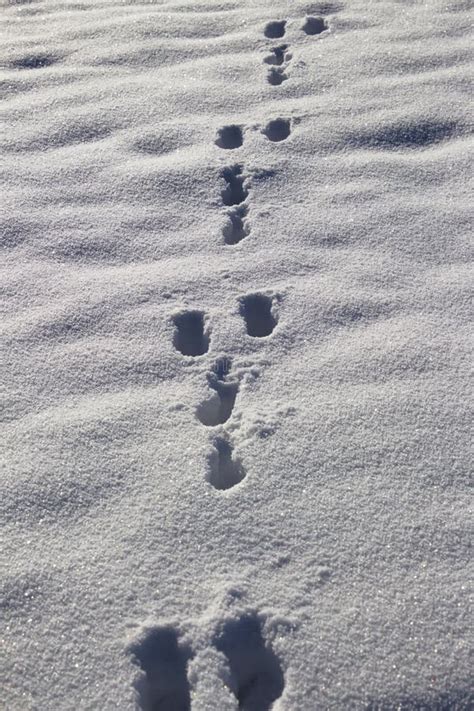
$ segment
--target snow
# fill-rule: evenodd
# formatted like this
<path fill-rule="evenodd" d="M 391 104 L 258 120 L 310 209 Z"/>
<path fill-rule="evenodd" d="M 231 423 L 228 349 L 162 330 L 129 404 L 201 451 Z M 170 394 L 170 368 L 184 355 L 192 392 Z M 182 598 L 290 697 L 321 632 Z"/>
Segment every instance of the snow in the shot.
<path fill-rule="evenodd" d="M 469 3 L 461 0 L 305 2 L 301 0 L 177 0 L 130 2 L 115 0 L 3 0 L 0 86 L 3 95 L 2 302 L 2 608 L 3 686 L 0 705 L 9 711 L 128 710 L 187 711 L 466 710 L 473 704 L 469 656 L 471 414 L 469 388 L 472 285 L 470 226 Z"/>

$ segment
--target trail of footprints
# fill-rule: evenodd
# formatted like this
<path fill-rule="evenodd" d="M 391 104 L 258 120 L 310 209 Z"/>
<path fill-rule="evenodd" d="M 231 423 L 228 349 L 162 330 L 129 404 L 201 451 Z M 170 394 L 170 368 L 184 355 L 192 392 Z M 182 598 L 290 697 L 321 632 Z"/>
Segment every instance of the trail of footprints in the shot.
<path fill-rule="evenodd" d="M 288 51 L 289 45 L 284 43 L 271 47 L 270 53 L 263 60 L 265 64 L 270 65 L 267 75 L 267 82 L 274 86 L 278 86 L 288 79 L 288 69 L 293 55 Z M 317 17 L 307 16 L 301 28 L 307 35 L 318 35 L 329 29 L 327 22 L 323 17 Z M 264 30 L 265 37 L 269 39 L 282 39 L 285 35 L 287 22 L 284 20 L 276 20 L 267 23 Z"/>
<path fill-rule="evenodd" d="M 227 222 L 223 228 L 223 237 L 225 245 L 235 245 L 250 236 L 249 213 L 249 188 L 241 162 L 222 168 L 221 174 L 224 184 L 221 193 L 222 204 L 226 209 Z M 202 424 L 208 427 L 222 426 L 231 416 L 239 388 L 238 382 L 228 379 L 228 374 L 220 376 L 210 372 L 207 379 L 212 396 L 197 407 L 197 417 Z M 214 450 L 209 463 L 207 480 L 218 490 L 232 489 L 245 478 L 245 471 L 240 461 L 234 455 L 232 445 L 224 433 L 214 438 Z M 248 335 L 254 338 L 268 337 L 278 323 L 274 311 L 274 299 L 262 293 L 254 293 L 242 297 L 240 301 L 240 312 L 245 321 Z M 175 346 L 185 355 L 202 355 L 209 345 L 209 340 L 204 331 L 204 317 L 202 313 L 190 312 L 179 315 L 176 320 Z M 287 78 L 285 71 L 291 59 L 286 43 L 271 48 L 271 53 L 264 58 L 265 64 L 272 65 L 267 79 L 272 84 L 277 85 Z M 245 133 L 241 125 L 231 124 L 218 129 L 215 144 L 223 150 L 235 150 L 242 147 Z M 261 132 L 270 142 L 280 142 L 287 139 L 291 132 L 290 119 L 277 118 L 269 121 Z M 285 35 L 287 22 L 283 20 L 275 20 L 267 23 L 264 29 L 264 36 L 269 39 L 279 39 Z M 302 27 L 307 34 L 319 34 L 329 28 L 323 18 L 307 17 Z"/>
<path fill-rule="evenodd" d="M 284 691 L 284 676 L 278 659 L 264 635 L 261 616 L 246 613 L 221 624 L 210 642 L 222 656 L 230 674 L 230 690 L 234 695 L 238 709 L 245 711 L 269 711 Z M 191 711 L 191 693 L 187 669 L 195 654 L 189 645 L 181 640 L 178 630 L 171 626 L 153 628 L 128 650 L 143 673 L 136 685 L 139 705 L 143 711 Z M 207 374 L 209 396 L 196 407 L 196 418 L 205 428 L 215 428 L 211 436 L 212 452 L 209 458 L 206 476 L 208 483 L 219 492 L 230 490 L 241 483 L 247 474 L 235 451 L 225 426 L 232 416 L 240 386 L 239 379 L 232 374 L 232 359 L 226 356 L 217 359 Z M 249 211 L 249 180 L 240 161 L 221 169 L 222 184 L 221 197 L 227 220 L 222 231 L 224 245 L 234 246 L 250 236 Z M 211 339 L 206 315 L 202 310 L 192 309 L 179 312 L 172 318 L 174 327 L 173 345 L 182 355 L 190 357 L 203 356 L 209 352 Z M 239 298 L 239 309 L 248 337 L 257 339 L 270 337 L 278 323 L 277 308 L 278 295 L 254 291 Z M 262 61 L 268 66 L 267 81 L 273 86 L 279 86 L 290 77 L 288 71 L 292 57 L 287 43 L 273 45 Z M 232 151 L 243 147 L 246 129 L 236 123 L 219 128 L 214 143 L 223 150 Z M 279 117 L 268 122 L 261 131 L 268 141 L 277 142 L 286 140 L 291 134 L 291 120 Z M 274 20 L 266 24 L 263 35 L 271 41 L 285 37 L 287 20 Z M 329 28 L 323 17 L 307 17 L 301 29 L 308 35 L 318 35 Z"/>
<path fill-rule="evenodd" d="M 221 172 L 221 176 L 225 184 L 221 192 L 223 207 L 230 208 L 226 212 L 227 221 L 222 231 L 225 245 L 236 245 L 250 235 L 250 226 L 247 219 L 249 214 L 249 192 L 248 181 L 244 175 L 242 164 L 238 163 L 225 168 Z M 241 147 L 243 141 L 243 135 L 241 127 L 234 125 L 229 125 L 219 130 L 215 143 L 221 147 L 228 150 Z M 291 132 L 291 125 L 289 120 L 280 118 L 269 121 L 262 130 L 262 134 L 272 142 L 279 142 L 288 138 Z"/>
<path fill-rule="evenodd" d="M 230 374 L 232 362 L 230 358 L 224 357 L 218 359 L 207 376 L 209 391 L 209 397 L 196 407 L 196 417 L 205 427 L 219 427 L 227 422 L 231 417 L 239 389 L 239 382 Z M 239 459 L 234 457 L 233 447 L 225 431 L 220 429 L 213 438 L 213 451 L 208 462 L 207 480 L 216 490 L 228 490 L 244 480 L 246 473 Z M 196 310 L 182 311 L 174 316 L 174 347 L 184 355 L 194 357 L 202 355 L 208 352 L 210 341 L 204 312 Z M 277 324 L 275 309 L 276 297 L 257 292 L 242 296 L 239 301 L 239 312 L 244 322 L 248 336 L 255 338 L 262 338 L 270 336 Z"/>
<path fill-rule="evenodd" d="M 209 642 L 221 656 L 228 673 L 226 682 L 235 698 L 236 706 L 243 711 L 269 711 L 284 691 L 284 675 L 278 659 L 265 635 L 262 616 L 243 612 L 239 617 L 221 621 Z M 196 654 L 188 641 L 184 641 L 176 626 L 166 625 L 150 629 L 128 649 L 141 673 L 135 685 L 139 707 L 142 711 L 191 711 L 191 688 L 188 676 L 188 668 Z M 223 428 L 231 417 L 239 390 L 239 381 L 231 375 L 232 363 L 229 358 L 220 358 L 208 374 L 209 397 L 196 408 L 197 420 L 206 428 L 216 428 L 207 474 L 208 483 L 220 492 L 234 488 L 244 480 L 246 473 Z M 221 174 L 224 184 L 221 195 L 227 218 L 223 231 L 224 245 L 234 246 L 250 236 L 249 211 L 249 183 L 241 163 L 235 163 L 223 169 Z M 360 146 L 378 146 L 386 149 L 395 146 L 425 146 L 453 133 L 455 125 L 428 124 L 389 127 L 378 134 L 358 137 Z M 284 41 L 287 29 L 287 20 L 274 20 L 267 23 L 263 32 L 265 39 L 271 42 L 263 59 L 267 83 L 273 87 L 279 87 L 290 78 L 292 55 L 289 44 Z M 204 311 L 188 310 L 174 316 L 174 347 L 185 356 L 196 357 L 209 353 L 210 337 Z M 252 293 L 240 298 L 239 307 L 249 338 L 264 338 L 270 336 L 277 324 L 275 309 L 276 298 L 262 293 Z M 60 62 L 62 57 L 44 53 L 29 53 L 11 60 L 8 65 L 12 71 L 38 72 Z M 220 149 L 233 151 L 244 146 L 245 128 L 232 123 L 218 130 L 215 142 Z M 268 122 L 261 132 L 271 142 L 285 141 L 291 133 L 291 122 L 283 117 Z M 300 28 L 307 36 L 319 36 L 329 29 L 326 18 L 307 16 Z M 71 132 L 65 143 L 87 140 L 96 135 L 95 125 L 92 132 Z M 156 153 L 156 141 L 145 141 L 136 146 L 144 152 Z M 320 12 L 329 14 L 338 11 L 339 5 L 328 2 L 320 4 Z"/>
<path fill-rule="evenodd" d="M 226 214 L 227 220 L 222 232 L 225 245 L 235 245 L 239 243 L 250 235 L 249 214 L 249 190 L 243 172 L 243 166 L 238 163 L 223 169 L 221 176 L 226 184 L 221 194 L 223 205 L 229 209 Z M 288 50 L 289 44 L 283 43 L 270 48 L 270 53 L 264 57 L 263 62 L 268 65 L 267 82 L 274 86 L 278 86 L 288 79 L 288 69 L 292 56 Z M 241 148 L 244 142 L 244 128 L 236 123 L 219 128 L 214 144 L 225 150 L 233 150 Z M 264 136 L 271 142 L 278 142 L 286 140 L 290 136 L 291 130 L 291 121 L 280 117 L 269 121 L 261 131 Z M 328 30 L 328 24 L 324 18 L 308 16 L 301 28 L 307 35 L 316 35 Z M 287 20 L 274 20 L 267 23 L 264 29 L 264 36 L 268 39 L 279 39 L 285 36 Z"/>

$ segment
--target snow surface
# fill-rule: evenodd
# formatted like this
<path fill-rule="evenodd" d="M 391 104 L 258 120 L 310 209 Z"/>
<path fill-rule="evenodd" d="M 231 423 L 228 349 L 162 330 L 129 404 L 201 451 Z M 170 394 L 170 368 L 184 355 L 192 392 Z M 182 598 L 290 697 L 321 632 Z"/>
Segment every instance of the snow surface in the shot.
<path fill-rule="evenodd" d="M 141 709 L 145 711 L 317 711 L 321 709 L 463 710 L 470 708 L 469 625 L 469 325 L 472 288 L 469 234 L 469 48 L 470 4 L 467 0 L 400 0 L 319 2 L 260 0 L 174 0 L 134 2 L 115 0 L 2 0 L 3 175 L 2 204 L 3 453 L 2 708 L 13 710 Z"/>

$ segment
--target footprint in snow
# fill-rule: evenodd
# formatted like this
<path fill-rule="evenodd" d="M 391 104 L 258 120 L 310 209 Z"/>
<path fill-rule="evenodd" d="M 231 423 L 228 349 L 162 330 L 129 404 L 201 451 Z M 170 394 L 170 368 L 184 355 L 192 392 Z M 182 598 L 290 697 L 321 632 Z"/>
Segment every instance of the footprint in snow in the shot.
<path fill-rule="evenodd" d="M 282 66 L 277 68 L 271 68 L 267 75 L 267 81 L 273 86 L 278 86 L 288 79 L 288 77 Z"/>
<path fill-rule="evenodd" d="M 248 335 L 252 337 L 261 338 L 268 336 L 272 333 L 277 323 L 277 318 L 274 312 L 274 299 L 262 293 L 252 293 L 244 296 L 239 299 L 240 304 L 239 308 L 241 316 L 244 318 Z"/>
<path fill-rule="evenodd" d="M 272 39 L 280 38 L 284 36 L 286 28 L 286 20 L 281 20 L 279 21 L 271 21 L 267 23 L 264 29 L 264 33 L 265 37 Z"/>
<path fill-rule="evenodd" d="M 141 668 L 142 674 L 135 684 L 138 701 L 138 708 L 142 711 L 191 711 L 191 701 L 190 688 L 187 676 L 187 665 L 193 655 L 189 647 L 182 644 L 177 631 L 171 625 L 149 629 L 140 640 L 129 647 L 134 663 Z"/>
<path fill-rule="evenodd" d="M 327 21 L 322 17 L 317 17 L 307 16 L 304 24 L 302 27 L 303 31 L 308 35 L 317 35 L 329 29 Z"/>
<path fill-rule="evenodd" d="M 230 671 L 230 688 L 238 701 L 238 708 L 244 711 L 270 711 L 274 702 L 282 695 L 284 688 L 284 676 L 278 658 L 264 637 L 262 627 L 262 623 L 257 614 L 244 614 L 236 620 L 227 621 L 218 632 L 214 642 L 217 649 L 225 655 Z"/>
<path fill-rule="evenodd" d="M 246 219 L 248 214 L 248 208 L 246 204 L 241 204 L 228 211 L 228 220 L 222 231 L 225 244 L 230 245 L 236 245 L 244 239 L 250 234 L 250 227 Z"/>
<path fill-rule="evenodd" d="M 278 118 L 269 122 L 262 132 L 269 140 L 273 142 L 277 142 L 282 141 L 289 137 L 291 132 L 290 121 L 286 119 Z"/>
<path fill-rule="evenodd" d="M 243 134 L 241 126 L 235 125 L 228 125 L 218 129 L 217 137 L 215 141 L 216 145 L 223 149 L 236 149 L 243 145 Z"/>
<path fill-rule="evenodd" d="M 242 204 L 248 196 L 248 191 L 245 185 L 245 179 L 242 175 L 242 165 L 234 165 L 223 170 L 221 174 L 227 185 L 221 192 L 223 204 L 227 206 L 232 206 Z"/>
<path fill-rule="evenodd" d="M 213 427 L 225 423 L 231 416 L 239 388 L 239 384 L 237 381 L 228 379 L 230 368 L 230 359 L 221 359 L 207 375 L 209 386 L 212 392 L 211 397 L 206 400 L 199 405 L 196 412 L 198 418 L 203 425 Z M 224 372 L 221 366 L 222 361 L 226 363 L 226 371 Z"/>
<path fill-rule="evenodd" d="M 271 65 L 279 66 L 283 65 L 285 59 L 290 59 L 290 56 L 285 54 L 288 47 L 287 43 L 278 46 L 271 49 L 271 53 L 264 58 L 264 63 Z"/>
<path fill-rule="evenodd" d="M 232 488 L 241 482 L 246 477 L 246 472 L 239 458 L 234 455 L 233 447 L 226 437 L 217 437 L 213 443 L 213 448 L 208 461 L 207 480 L 212 486 L 218 490 L 226 490 Z"/>
<path fill-rule="evenodd" d="M 198 310 L 190 310 L 178 313 L 173 318 L 175 329 L 173 342 L 176 349 L 186 356 L 197 356 L 205 354 L 208 350 L 209 346 L 209 336 L 206 330 L 205 318 L 203 312 Z"/>

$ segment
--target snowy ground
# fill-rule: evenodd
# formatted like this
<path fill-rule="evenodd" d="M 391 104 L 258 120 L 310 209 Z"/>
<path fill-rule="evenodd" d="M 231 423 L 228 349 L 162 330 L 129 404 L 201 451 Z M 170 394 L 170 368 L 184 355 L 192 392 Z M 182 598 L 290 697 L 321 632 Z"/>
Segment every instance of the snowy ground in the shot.
<path fill-rule="evenodd" d="M 1 212 L 3 309 L 2 521 L 3 708 L 12 711 L 132 710 L 191 711 L 463 710 L 470 708 L 468 591 L 469 389 L 469 123 L 469 1 L 399 0 L 322 2 L 251 0 L 112 1 L 2 0 L 3 183 Z"/>

